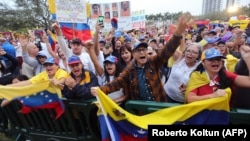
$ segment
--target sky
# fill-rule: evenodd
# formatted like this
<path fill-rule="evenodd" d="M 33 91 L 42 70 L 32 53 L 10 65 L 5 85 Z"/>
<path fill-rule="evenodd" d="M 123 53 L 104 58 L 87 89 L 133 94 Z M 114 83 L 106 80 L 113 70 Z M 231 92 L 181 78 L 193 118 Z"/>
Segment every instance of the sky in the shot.
<path fill-rule="evenodd" d="M 202 6 L 202 0 L 130 0 L 131 2 L 131 9 L 132 11 L 141 10 L 145 10 L 146 14 L 153 14 L 169 12 L 172 13 L 176 13 L 181 11 L 185 12 L 189 11 L 190 12 L 194 15 L 200 15 L 202 11 L 201 12 Z M 125 0 L 89 0 L 90 3 L 107 3 L 114 2 L 127 1 Z"/>
<path fill-rule="evenodd" d="M 133 11 L 142 10 L 146 10 L 146 14 L 153 14 L 169 12 L 170 13 L 176 13 L 181 11 L 184 12 L 189 12 L 193 15 L 201 15 L 202 13 L 202 1 L 204 0 L 130 0 L 131 2 L 131 10 Z M 125 0 L 89 0 L 90 3 L 107 3 L 114 2 L 127 1 Z M 242 5 L 243 3 L 245 6 L 248 2 L 249 4 L 250 2 L 249 0 L 240 0 Z"/>

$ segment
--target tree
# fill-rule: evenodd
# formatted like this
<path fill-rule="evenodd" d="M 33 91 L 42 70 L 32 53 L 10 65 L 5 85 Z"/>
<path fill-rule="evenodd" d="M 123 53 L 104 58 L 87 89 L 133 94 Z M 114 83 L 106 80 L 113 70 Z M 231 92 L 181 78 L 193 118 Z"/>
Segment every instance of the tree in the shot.
<path fill-rule="evenodd" d="M 9 0 L 8 2 L 12 4 L 7 4 L 3 2 L 0 2 L 0 30 L 3 31 L 9 30 L 16 31 L 26 31 L 26 29 L 32 29 L 37 27 L 48 28 L 52 23 L 51 16 L 49 12 L 48 7 L 47 0 Z"/>

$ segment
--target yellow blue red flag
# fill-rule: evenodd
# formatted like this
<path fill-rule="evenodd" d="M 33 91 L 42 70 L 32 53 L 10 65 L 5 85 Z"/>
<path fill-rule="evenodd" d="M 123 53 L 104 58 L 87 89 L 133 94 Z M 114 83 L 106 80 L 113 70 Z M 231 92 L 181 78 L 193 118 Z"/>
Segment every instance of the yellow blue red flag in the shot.
<path fill-rule="evenodd" d="M 114 102 L 104 93 L 99 89 L 98 92 L 98 97 L 97 95 L 99 109 L 98 116 L 100 124 L 102 137 L 102 141 L 108 141 L 112 140 L 117 141 L 146 141 L 148 133 L 148 125 L 184 125 L 225 125 L 229 123 L 229 96 L 221 97 L 200 101 L 195 102 L 188 104 L 184 104 L 179 106 L 175 106 L 170 108 L 166 108 L 146 115 L 140 116 L 135 115 L 128 112 L 122 108 Z"/>
<path fill-rule="evenodd" d="M 37 84 L 33 84 L 25 86 L 20 87 L 6 86 L 0 86 L 0 98 L 5 98 L 3 99 L 11 100 L 15 99 L 20 101 L 22 105 L 20 112 L 25 114 L 30 112 L 30 111 L 39 109 L 41 108 L 52 109 L 55 111 L 56 115 L 56 119 L 58 119 L 64 112 L 64 105 L 61 99 L 61 93 L 60 89 L 52 85 L 50 81 L 45 81 Z"/>

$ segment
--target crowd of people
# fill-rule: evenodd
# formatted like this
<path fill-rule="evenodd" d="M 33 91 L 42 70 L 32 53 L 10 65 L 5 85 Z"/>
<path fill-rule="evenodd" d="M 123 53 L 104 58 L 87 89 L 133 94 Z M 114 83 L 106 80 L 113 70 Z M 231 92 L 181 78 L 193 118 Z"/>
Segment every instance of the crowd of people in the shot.
<path fill-rule="evenodd" d="M 53 23 L 52 28 L 55 32 L 57 37 L 57 42 L 54 49 L 52 48 L 47 34 L 44 30 L 40 37 L 35 36 L 34 32 L 29 32 L 29 36 L 20 36 L 16 38 L 0 38 L 0 55 L 1 59 L 0 66 L 0 84 L 5 85 L 18 87 L 34 84 L 38 84 L 44 81 L 48 82 L 54 87 L 61 92 L 63 97 L 71 99 L 86 99 L 95 98 L 98 89 L 100 89 L 121 106 L 128 100 L 137 100 L 180 103 L 184 104 L 225 95 L 228 88 L 232 90 L 231 107 L 250 108 L 249 98 L 250 78 L 249 74 L 250 64 L 250 23 L 244 31 L 238 26 L 229 26 L 225 24 L 223 30 L 219 27 L 211 28 L 205 25 L 197 30 L 193 30 L 189 28 L 192 23 L 192 15 L 188 13 L 184 13 L 179 19 L 175 26 L 174 32 L 170 34 L 167 28 L 160 30 L 156 28 L 150 28 L 145 31 L 137 29 L 133 29 L 128 31 L 118 31 L 113 29 L 105 36 L 101 34 L 102 27 L 97 22 L 95 28 L 95 32 L 91 40 L 86 41 L 76 38 L 69 40 L 65 39 L 61 30 L 58 22 Z M 9 100 L 3 100 L 2 106 L 8 104 Z M 37 37 L 40 41 L 38 46 L 36 42 Z"/>

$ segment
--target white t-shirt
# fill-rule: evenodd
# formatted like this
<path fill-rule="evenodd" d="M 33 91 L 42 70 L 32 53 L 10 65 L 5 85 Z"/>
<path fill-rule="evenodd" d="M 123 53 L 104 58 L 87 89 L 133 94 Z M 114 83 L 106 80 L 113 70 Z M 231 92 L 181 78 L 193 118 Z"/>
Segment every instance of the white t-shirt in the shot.
<path fill-rule="evenodd" d="M 124 95 L 123 90 L 123 88 L 122 88 L 119 90 L 108 94 L 108 96 L 112 99 L 116 99 Z M 107 82 L 104 76 L 105 75 L 101 76 L 102 82 L 103 82 L 102 85 L 106 84 Z M 114 76 L 109 76 L 110 81 L 114 80 Z M 100 77 L 99 75 L 98 77 Z"/>
<path fill-rule="evenodd" d="M 18 41 L 17 46 L 14 47 L 16 52 L 16 57 L 22 57 L 22 49 L 20 43 Z"/>
<path fill-rule="evenodd" d="M 188 82 L 190 77 L 191 72 L 196 68 L 199 63 L 197 60 L 196 64 L 192 67 L 188 67 L 185 61 L 185 59 L 184 57 L 181 61 L 173 65 L 172 68 L 170 75 L 168 79 L 167 83 L 165 83 L 164 88 L 168 96 L 172 99 L 179 102 L 184 102 L 184 96 L 179 87 L 183 84 L 186 85 L 187 85 Z"/>
<path fill-rule="evenodd" d="M 85 69 L 92 71 L 94 73 L 96 73 L 94 65 L 88 53 L 83 51 L 81 54 L 82 55 L 77 55 L 81 60 L 82 64 L 83 62 L 84 68 Z M 58 43 L 60 46 L 63 52 L 64 52 L 67 59 L 73 55 L 73 53 L 71 49 L 69 48 L 68 47 L 64 38 L 62 37 L 64 36 L 57 36 L 58 42 Z"/>

